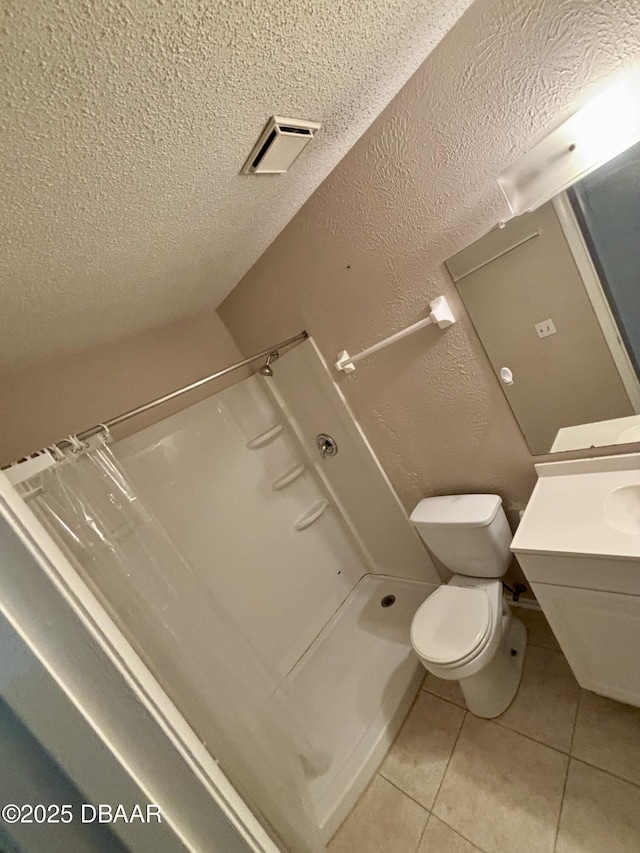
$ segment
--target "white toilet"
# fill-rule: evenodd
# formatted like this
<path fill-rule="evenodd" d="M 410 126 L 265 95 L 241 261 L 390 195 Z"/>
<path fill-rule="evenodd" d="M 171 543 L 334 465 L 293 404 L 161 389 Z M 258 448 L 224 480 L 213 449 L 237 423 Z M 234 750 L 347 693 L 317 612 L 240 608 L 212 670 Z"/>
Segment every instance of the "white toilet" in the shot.
<path fill-rule="evenodd" d="M 455 574 L 448 584 L 440 587 L 420 606 L 413 619 L 410 633 L 412 645 L 427 670 L 442 679 L 459 681 L 468 709 L 478 717 L 493 718 L 504 712 L 515 696 L 520 680 L 526 645 L 526 627 L 503 602 L 501 579 L 511 562 L 510 544 L 512 535 L 498 495 L 472 494 L 435 497 L 422 500 L 415 508 L 410 519 L 431 551 Z"/>

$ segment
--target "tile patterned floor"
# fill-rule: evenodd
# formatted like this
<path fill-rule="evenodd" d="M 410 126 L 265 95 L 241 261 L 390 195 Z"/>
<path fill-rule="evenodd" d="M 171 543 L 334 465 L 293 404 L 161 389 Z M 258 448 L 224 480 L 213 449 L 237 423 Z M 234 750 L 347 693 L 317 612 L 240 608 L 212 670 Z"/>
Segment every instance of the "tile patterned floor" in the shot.
<path fill-rule="evenodd" d="M 518 610 L 528 628 L 528 646 L 522 681 L 516 698 L 505 714 L 489 722 L 468 713 L 458 684 L 428 676 L 404 724 L 373 781 L 328 846 L 329 853 L 640 853 L 640 710 L 580 690 L 541 612 Z"/>

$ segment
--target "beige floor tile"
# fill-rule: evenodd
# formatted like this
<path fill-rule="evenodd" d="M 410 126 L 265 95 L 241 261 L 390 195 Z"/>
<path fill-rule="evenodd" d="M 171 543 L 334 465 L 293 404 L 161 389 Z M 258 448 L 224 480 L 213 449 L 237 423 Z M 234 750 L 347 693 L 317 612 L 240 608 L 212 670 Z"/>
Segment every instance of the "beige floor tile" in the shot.
<path fill-rule="evenodd" d="M 479 849 L 462 837 L 433 815 L 430 815 L 424 835 L 416 853 L 478 853 Z"/>
<path fill-rule="evenodd" d="M 542 647 L 557 651 L 560 651 L 560 647 L 543 613 L 540 611 L 519 607 L 513 607 L 513 613 L 524 622 L 527 629 L 528 644 Z"/>
<path fill-rule="evenodd" d="M 466 703 L 458 681 L 451 681 L 442 679 L 427 672 L 427 676 L 423 682 L 422 689 L 430 693 L 466 709 Z"/>
<path fill-rule="evenodd" d="M 586 691 L 582 691 L 576 724 L 572 755 L 634 783 L 640 785 L 640 709 L 611 700 Z"/>
<path fill-rule="evenodd" d="M 552 853 L 560 809 L 568 758 L 554 750 L 494 723 L 467 714 L 433 809 L 434 814 L 482 849 L 494 853 Z"/>
<path fill-rule="evenodd" d="M 557 853 L 637 853 L 640 849 L 640 789 L 602 771 L 573 760 L 570 766 L 556 848 Z"/>
<path fill-rule="evenodd" d="M 526 654 L 522 679 L 516 697 L 509 708 L 496 721 L 512 729 L 563 751 L 569 751 L 580 690 L 579 686 L 567 662 L 562 653 L 538 646 L 528 646 Z"/>
<path fill-rule="evenodd" d="M 328 846 L 328 853 L 413 853 L 416 849 L 427 820 L 428 814 L 424 809 L 380 776 L 376 776 L 336 834 Z"/>
<path fill-rule="evenodd" d="M 379 773 L 428 809 L 432 806 L 465 715 L 464 710 L 421 690 L 417 699 L 380 768 Z"/>

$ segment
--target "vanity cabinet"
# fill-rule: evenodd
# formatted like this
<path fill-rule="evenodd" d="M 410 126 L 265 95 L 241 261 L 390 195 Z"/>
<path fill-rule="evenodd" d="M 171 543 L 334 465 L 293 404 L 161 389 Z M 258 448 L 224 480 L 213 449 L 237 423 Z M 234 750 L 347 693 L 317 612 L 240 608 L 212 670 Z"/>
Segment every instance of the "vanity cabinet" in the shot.
<path fill-rule="evenodd" d="M 535 583 L 531 583 L 532 590 L 540 604 L 580 685 L 585 688 L 601 695 L 640 707 L 640 596 Z M 640 574 L 640 563 L 637 568 Z"/>
<path fill-rule="evenodd" d="M 535 465 L 539 478 L 511 546 L 580 685 L 603 696 L 640 707 L 640 453 Z"/>

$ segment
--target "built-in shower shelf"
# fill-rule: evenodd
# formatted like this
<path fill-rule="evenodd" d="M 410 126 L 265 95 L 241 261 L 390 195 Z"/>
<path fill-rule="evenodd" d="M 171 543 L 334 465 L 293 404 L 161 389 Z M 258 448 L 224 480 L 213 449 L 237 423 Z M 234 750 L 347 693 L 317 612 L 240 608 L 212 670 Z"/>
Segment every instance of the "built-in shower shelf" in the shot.
<path fill-rule="evenodd" d="M 276 438 L 284 429 L 283 423 L 279 423 L 264 432 L 254 438 L 247 443 L 247 449 L 256 449 L 266 445 Z"/>
<path fill-rule="evenodd" d="M 329 507 L 330 503 L 326 499 L 316 504 L 300 517 L 295 524 L 295 529 L 298 531 L 302 531 L 309 527 L 322 516 Z"/>
<path fill-rule="evenodd" d="M 296 480 L 304 473 L 306 466 L 304 462 L 303 462 L 296 465 L 273 482 L 272 487 L 275 490 L 279 490 L 284 488 Z"/>

